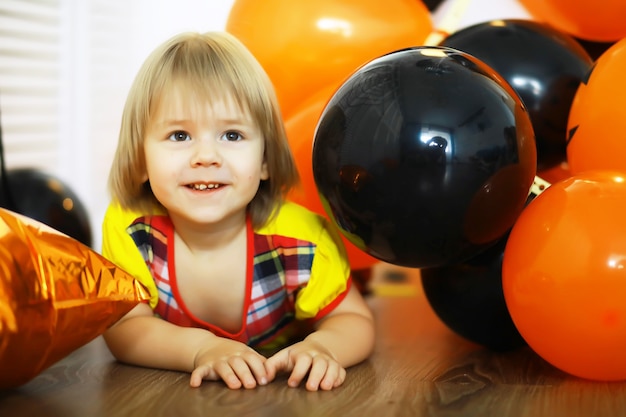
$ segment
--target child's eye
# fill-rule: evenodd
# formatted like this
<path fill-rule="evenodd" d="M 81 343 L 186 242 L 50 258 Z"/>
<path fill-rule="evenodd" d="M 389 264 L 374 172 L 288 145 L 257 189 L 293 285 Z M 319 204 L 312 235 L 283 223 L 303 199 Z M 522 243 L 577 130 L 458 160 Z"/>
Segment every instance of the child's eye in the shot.
<path fill-rule="evenodd" d="M 242 135 L 238 132 L 234 131 L 228 131 L 223 134 L 222 139 L 226 141 L 239 141 L 243 139 Z"/>
<path fill-rule="evenodd" d="M 168 136 L 168 139 L 172 141 L 186 141 L 191 140 L 191 139 L 190 135 L 186 132 L 182 131 L 177 131 L 175 132 L 174 132 Z"/>

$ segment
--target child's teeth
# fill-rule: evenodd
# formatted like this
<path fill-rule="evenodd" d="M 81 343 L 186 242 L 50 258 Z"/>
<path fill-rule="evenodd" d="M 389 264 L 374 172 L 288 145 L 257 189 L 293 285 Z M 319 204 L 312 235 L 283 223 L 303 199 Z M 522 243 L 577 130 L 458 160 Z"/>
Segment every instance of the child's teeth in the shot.
<path fill-rule="evenodd" d="M 217 184 L 194 184 L 193 187 L 194 189 L 198 190 L 215 189 L 219 187 L 221 185 Z"/>

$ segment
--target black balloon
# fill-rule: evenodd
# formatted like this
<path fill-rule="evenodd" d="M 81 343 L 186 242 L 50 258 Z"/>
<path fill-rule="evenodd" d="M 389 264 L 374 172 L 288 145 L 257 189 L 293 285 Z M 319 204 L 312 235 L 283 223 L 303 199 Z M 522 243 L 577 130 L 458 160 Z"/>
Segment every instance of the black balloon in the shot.
<path fill-rule="evenodd" d="M 87 211 L 78 197 L 67 185 L 53 176 L 34 169 L 26 168 L 7 170 L 5 184 L 8 189 L 4 189 L 0 201 L 3 207 L 41 222 L 71 237 L 88 246 L 92 245 L 92 234 Z"/>
<path fill-rule="evenodd" d="M 335 93 L 322 113 L 315 134 L 313 150 L 313 174 L 322 201 L 329 215 L 348 239 L 365 252 L 388 263 L 412 267 L 432 267 L 466 260 L 497 242 L 511 227 L 524 206 L 536 170 L 536 149 L 530 119 L 518 96 L 491 68 L 468 54 L 450 48 L 434 47 L 419 47 L 394 52 L 374 60 L 357 70 Z"/>
<path fill-rule="evenodd" d="M 437 9 L 441 4 L 444 1 L 442 0 L 423 0 L 424 5 L 426 6 L 429 11 L 433 11 Z"/>
<path fill-rule="evenodd" d="M 508 351 L 527 345 L 514 324 L 507 307 L 502 284 L 502 263 L 510 230 L 497 244 L 478 255 L 464 262 L 440 267 L 422 269 L 420 272 L 422 285 L 425 295 L 434 312 L 448 328 L 466 339 L 496 351 Z M 526 201 L 526 206 L 542 192 L 543 188 L 533 188 Z"/>
<path fill-rule="evenodd" d="M 476 57 L 491 67 L 503 77 L 519 95 L 527 108 L 535 131 L 539 170 L 544 169 L 566 160 L 567 120 L 573 99 L 581 81 L 586 79 L 593 63 L 591 57 L 576 39 L 545 24 L 528 20 L 510 19 L 484 22 L 459 30 L 442 41 L 441 45 L 466 52 Z"/>
<path fill-rule="evenodd" d="M 434 312 L 448 328 L 466 339 L 496 351 L 507 351 L 526 345 L 526 343 L 516 328 L 507 309 L 502 287 L 502 262 L 508 234 L 501 241 L 483 253 L 463 263 L 435 268 L 421 269 L 421 279 L 425 295 Z"/>

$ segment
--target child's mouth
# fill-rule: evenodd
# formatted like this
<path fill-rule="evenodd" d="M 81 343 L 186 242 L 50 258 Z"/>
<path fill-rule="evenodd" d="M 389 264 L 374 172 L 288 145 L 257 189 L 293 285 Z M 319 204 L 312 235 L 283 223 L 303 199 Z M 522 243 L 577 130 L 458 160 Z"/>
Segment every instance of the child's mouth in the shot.
<path fill-rule="evenodd" d="M 203 183 L 200 183 L 196 184 L 192 184 L 188 185 L 188 187 L 199 191 L 210 190 L 214 190 L 219 188 L 223 185 L 222 184 L 214 183 L 208 183 L 210 184 Z"/>

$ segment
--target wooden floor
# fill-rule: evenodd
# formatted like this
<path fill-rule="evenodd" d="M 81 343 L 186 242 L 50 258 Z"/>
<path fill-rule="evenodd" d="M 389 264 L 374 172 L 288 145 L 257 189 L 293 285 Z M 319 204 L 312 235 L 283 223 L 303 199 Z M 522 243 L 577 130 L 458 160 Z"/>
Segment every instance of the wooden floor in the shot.
<path fill-rule="evenodd" d="M 421 290 L 418 270 L 400 270 L 409 280 L 388 282 L 383 279 L 391 267 L 377 264 L 372 284 L 376 292 L 368 298 L 377 318 L 379 336 L 374 354 L 369 360 L 348 370 L 348 378 L 342 387 L 330 392 L 311 392 L 286 387 L 286 377 L 254 390 L 229 390 L 222 383 L 209 382 L 196 389 L 188 388 L 188 374 L 131 367 L 115 362 L 100 338 L 83 347 L 19 389 L 0 392 L 0 417 L 75 417 L 246 416 L 296 417 L 327 416 L 494 416 L 565 417 L 626 416 L 626 383 L 592 382 L 571 377 L 553 368 L 527 348 L 507 353 L 495 353 L 465 341 L 448 330 L 432 312 Z"/>

